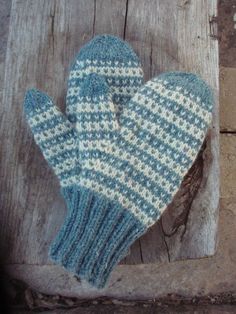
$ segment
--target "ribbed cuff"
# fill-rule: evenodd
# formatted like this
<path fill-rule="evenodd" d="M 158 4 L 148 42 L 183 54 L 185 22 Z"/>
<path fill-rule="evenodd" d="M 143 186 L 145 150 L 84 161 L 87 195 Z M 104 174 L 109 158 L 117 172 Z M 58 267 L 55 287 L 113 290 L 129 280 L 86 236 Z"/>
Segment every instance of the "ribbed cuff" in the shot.
<path fill-rule="evenodd" d="M 53 261 L 63 266 L 68 270 L 71 271 L 81 278 L 86 280 L 95 287 L 100 288 L 104 287 L 113 269 L 124 256 L 132 243 L 145 232 L 146 228 L 132 213 L 122 207 L 117 203 L 113 202 L 102 196 L 87 189 L 75 187 L 72 192 L 65 191 L 64 196 L 69 195 L 70 199 L 66 199 L 69 209 L 66 219 L 50 249 L 50 256 Z"/>

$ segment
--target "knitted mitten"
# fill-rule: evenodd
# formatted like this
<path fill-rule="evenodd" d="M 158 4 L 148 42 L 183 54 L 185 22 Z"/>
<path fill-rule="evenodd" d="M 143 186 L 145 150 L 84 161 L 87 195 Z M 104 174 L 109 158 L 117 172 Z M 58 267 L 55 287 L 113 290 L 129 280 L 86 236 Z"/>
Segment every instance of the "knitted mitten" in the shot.
<path fill-rule="evenodd" d="M 67 269 L 85 279 L 93 285 L 100 288 L 104 286 L 113 268 L 125 254 L 132 243 L 157 221 L 179 188 L 182 180 L 195 159 L 202 144 L 212 116 L 213 100 L 212 93 L 206 84 L 194 74 L 177 72 L 160 75 L 146 83 L 132 99 L 121 114 L 119 127 L 114 115 L 110 115 L 109 127 L 115 135 L 110 139 L 99 142 L 91 141 L 88 137 L 85 142 L 83 136 L 80 151 L 82 169 L 78 184 L 73 193 L 73 203 L 59 238 L 64 245 L 60 248 L 62 257 L 60 263 Z M 92 100 L 96 100 L 96 90 L 95 81 L 88 78 L 81 90 L 82 96 Z M 78 122 L 77 128 L 80 139 L 84 126 Z M 109 101 L 109 109 L 114 112 L 114 106 Z M 80 106 L 82 116 L 84 109 Z M 104 128 L 101 122 L 100 127 Z"/>
<path fill-rule="evenodd" d="M 49 96 L 35 89 L 29 90 L 26 94 L 24 105 L 24 110 L 36 142 L 40 147 L 44 156 L 58 177 L 62 188 L 62 193 L 66 201 L 69 208 L 71 208 L 70 202 L 72 202 L 73 186 L 77 184 L 81 168 L 79 162 L 79 154 L 77 142 L 77 133 L 73 123 L 78 120 L 84 128 L 80 135 L 81 139 L 97 142 L 112 137 L 112 131 L 107 125 L 110 120 L 112 115 L 117 115 L 117 112 L 121 112 L 126 103 L 143 83 L 143 74 L 138 57 L 127 43 L 116 37 L 108 35 L 102 35 L 96 37 L 88 43 L 81 49 L 72 66 L 69 77 L 66 101 L 66 110 L 67 116 L 61 113 Z M 96 90 L 96 78 L 93 80 L 96 91 L 96 100 L 94 97 L 91 104 L 91 98 L 81 95 L 79 98 L 79 90 L 86 77 L 94 75 L 91 73 L 98 73 L 100 78 L 97 77 L 98 82 Z M 115 104 L 115 110 L 111 111 L 108 104 L 107 91 L 109 85 L 110 96 Z M 55 239 L 54 246 L 61 245 Z M 100 126 L 100 121 L 105 125 L 102 129 Z M 60 257 L 54 255 L 55 260 Z M 51 251 L 52 256 L 55 254 Z"/>

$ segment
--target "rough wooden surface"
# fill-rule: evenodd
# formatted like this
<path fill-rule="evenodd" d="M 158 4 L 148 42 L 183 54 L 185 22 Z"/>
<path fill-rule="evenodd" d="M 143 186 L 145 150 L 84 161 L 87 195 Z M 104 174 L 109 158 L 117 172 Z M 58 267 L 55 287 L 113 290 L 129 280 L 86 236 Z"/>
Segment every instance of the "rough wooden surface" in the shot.
<path fill-rule="evenodd" d="M 221 84 L 222 88 L 220 90 L 220 127 L 221 131 L 225 133 L 229 132 L 234 133 L 236 132 L 236 93 L 235 82 L 236 72 L 236 68 L 221 67 L 220 74 Z"/>
<path fill-rule="evenodd" d="M 217 17 L 219 32 L 220 56 L 220 62 L 221 66 L 228 67 L 236 67 L 236 57 L 235 59 L 236 51 L 236 4 L 235 0 L 219 0 L 218 3 L 218 19 Z"/>
<path fill-rule="evenodd" d="M 165 296 L 171 297 L 172 294 L 182 295 L 190 298 L 204 296 L 211 294 L 217 294 L 234 292 L 235 297 L 236 285 L 236 254 L 235 245 L 236 237 L 235 233 L 236 219 L 236 198 L 234 194 L 234 197 L 222 199 L 220 205 L 219 242 L 218 249 L 214 257 L 173 262 L 169 263 L 163 263 L 132 265 L 119 265 L 113 272 L 109 284 L 106 289 L 100 290 L 95 289 L 89 286 L 84 282 L 80 282 L 71 274 L 59 266 L 47 265 L 11 265 L 7 266 L 7 270 L 12 277 L 28 284 L 32 289 L 47 294 L 82 298 L 93 298 L 105 296 L 114 298 L 125 299 L 156 299 Z M 230 160 L 230 164 L 234 164 L 233 160 Z M 236 156 L 236 146 L 235 147 L 234 153 Z M 227 164 L 227 158 L 224 163 Z"/>
<path fill-rule="evenodd" d="M 168 295 L 153 299 L 139 300 L 127 300 L 114 298 L 103 296 L 91 299 L 83 298 L 73 298 L 69 297 L 49 295 L 36 291 L 16 280 L 8 280 L 9 284 L 9 290 L 11 290 L 11 294 L 9 306 L 9 311 L 5 310 L 3 313 L 26 314 L 37 312 L 45 314 L 86 314 L 98 313 L 106 314 L 155 314 L 153 313 L 164 314 L 185 313 L 194 314 L 210 314 L 235 313 L 236 305 L 236 295 L 232 292 L 216 294 L 210 294 L 202 296 L 196 296 L 192 297 L 175 294 Z"/>
<path fill-rule="evenodd" d="M 216 15 L 216 0 L 183 1 L 129 0 L 124 1 L 106 0 L 68 0 L 37 1 L 29 0 L 13 0 L 11 12 L 10 29 L 7 51 L 3 103 L 1 109 L 1 181 L 0 185 L 1 219 L 0 238 L 5 264 L 30 264 L 43 265 L 50 264 L 47 256 L 48 246 L 63 220 L 66 210 L 63 201 L 58 192 L 58 183 L 35 144 L 31 134 L 27 128 L 22 112 L 22 105 L 25 89 L 34 86 L 45 91 L 55 99 L 59 107 L 63 108 L 65 96 L 66 79 L 70 62 L 81 46 L 95 34 L 102 33 L 111 33 L 122 36 L 132 44 L 142 61 L 147 79 L 163 71 L 174 70 L 187 70 L 200 74 L 215 90 L 216 100 L 213 127 L 209 133 L 204 149 L 184 181 L 183 186 L 175 200 L 168 208 L 160 221 L 143 237 L 132 246 L 131 253 L 123 262 L 129 264 L 151 263 L 159 261 L 172 261 L 178 259 L 202 257 L 214 254 L 216 245 L 218 210 L 218 102 L 218 45 L 214 37 L 212 22 L 209 24 L 209 16 Z"/>
<path fill-rule="evenodd" d="M 4 75 L 5 63 L 5 59 L 7 43 L 9 26 L 9 22 L 11 7 L 11 0 L 10 1 L 0 0 L 0 49 L 0 99 L 2 99 L 3 89 Z"/>
<path fill-rule="evenodd" d="M 231 305 L 205 306 L 192 306 L 168 307 L 164 306 L 163 308 L 158 306 L 156 307 L 151 306 L 150 308 L 147 308 L 145 304 L 143 307 L 116 306 L 104 305 L 99 306 L 95 305 L 88 308 L 82 307 L 77 308 L 68 310 L 68 309 L 65 310 L 61 309 L 54 311 L 44 311 L 40 314 L 79 314 L 77 313 L 84 314 L 99 314 L 97 313 L 108 314 L 112 313 L 115 314 L 151 314 L 155 313 L 164 314 L 180 314 L 178 313 L 190 314 L 194 313 L 195 314 L 235 314 L 236 309 L 234 305 L 230 306 Z M 29 311 L 24 311 L 18 310 L 11 313 L 14 314 L 29 314 L 33 312 Z"/>

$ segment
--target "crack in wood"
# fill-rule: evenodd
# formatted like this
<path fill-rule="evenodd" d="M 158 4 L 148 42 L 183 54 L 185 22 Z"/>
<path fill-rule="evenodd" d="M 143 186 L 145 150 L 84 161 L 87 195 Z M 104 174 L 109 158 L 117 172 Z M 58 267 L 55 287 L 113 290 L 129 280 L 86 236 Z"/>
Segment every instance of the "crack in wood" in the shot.
<path fill-rule="evenodd" d="M 223 129 L 221 131 L 220 129 L 220 134 L 236 134 L 236 131 L 231 130 L 233 131 Z"/>
<path fill-rule="evenodd" d="M 161 230 L 162 228 L 163 239 L 165 246 L 167 254 L 168 259 L 169 263 L 171 261 L 170 259 L 170 255 L 169 248 L 167 242 L 165 238 L 165 234 L 163 226 L 162 216 L 160 219 Z"/>
<path fill-rule="evenodd" d="M 124 25 L 123 36 L 124 41 L 126 37 L 127 20 L 128 14 L 128 10 L 129 0 L 126 0 L 125 13 Z"/>
<path fill-rule="evenodd" d="M 203 153 L 206 147 L 206 140 L 203 144 L 201 149 L 196 160 L 188 172 L 183 181 L 179 190 L 176 194 L 171 204 L 167 208 L 161 220 L 161 224 L 163 232 L 164 238 L 166 237 L 170 238 L 176 234 L 180 227 L 185 226 L 181 234 L 180 239 L 182 241 L 187 228 L 188 219 L 192 204 L 198 192 L 202 182 L 203 174 Z M 169 220 L 167 216 L 171 216 L 172 225 L 168 224 L 171 230 L 169 232 L 165 230 L 163 219 L 167 219 L 169 223 Z"/>
<path fill-rule="evenodd" d="M 56 2 L 54 2 L 52 10 L 50 13 L 51 24 L 51 28 L 50 33 L 52 40 L 52 46 L 53 56 L 54 54 L 54 49 L 55 37 L 54 33 L 55 29 L 55 18 L 56 6 Z"/>
<path fill-rule="evenodd" d="M 95 30 L 96 18 L 96 8 L 97 10 L 96 5 L 96 0 L 94 0 L 94 12 L 93 19 L 92 34 L 93 38 L 95 34 Z"/>
<path fill-rule="evenodd" d="M 142 250 L 141 240 L 140 239 L 138 240 L 139 244 L 140 254 L 141 262 L 144 263 L 143 255 Z"/>
<path fill-rule="evenodd" d="M 182 9 L 185 9 L 187 5 L 189 5 L 191 3 L 190 0 L 181 0 L 179 4 L 177 4 L 177 8 L 178 7 Z"/>
<path fill-rule="evenodd" d="M 209 15 L 209 19 L 210 33 L 210 37 L 215 40 L 218 40 L 219 39 L 218 32 L 218 17 L 214 15 L 210 16 Z"/>
<path fill-rule="evenodd" d="M 150 77 L 152 77 L 152 73 L 153 63 L 153 44 L 151 39 L 150 45 L 150 49 L 149 64 L 150 64 L 149 69 L 150 73 Z"/>

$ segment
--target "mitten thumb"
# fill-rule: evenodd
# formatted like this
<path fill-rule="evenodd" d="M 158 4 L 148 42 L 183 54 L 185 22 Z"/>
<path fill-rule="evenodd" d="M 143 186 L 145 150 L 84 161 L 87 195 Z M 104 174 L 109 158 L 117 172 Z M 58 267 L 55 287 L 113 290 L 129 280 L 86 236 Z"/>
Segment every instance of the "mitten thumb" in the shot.
<path fill-rule="evenodd" d="M 58 108 L 54 104 L 50 97 L 40 91 L 35 89 L 27 90 L 24 101 L 24 111 L 29 125 L 34 136 L 35 141 L 39 146 L 45 158 L 51 166 L 60 180 L 63 180 L 64 174 L 69 172 L 75 167 L 76 161 L 76 154 L 75 131 L 71 124 Z"/>

